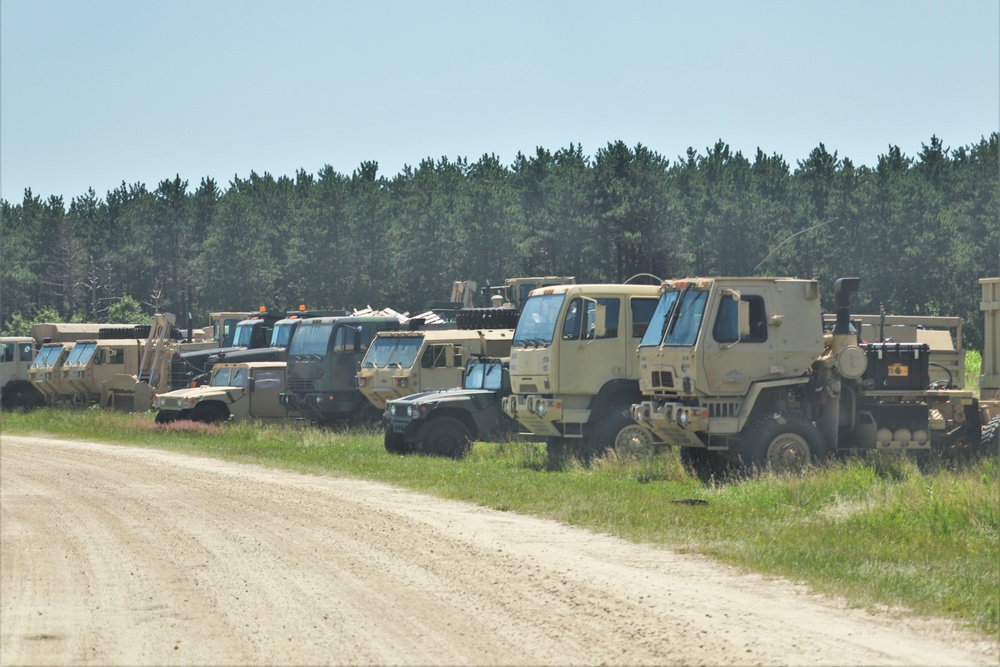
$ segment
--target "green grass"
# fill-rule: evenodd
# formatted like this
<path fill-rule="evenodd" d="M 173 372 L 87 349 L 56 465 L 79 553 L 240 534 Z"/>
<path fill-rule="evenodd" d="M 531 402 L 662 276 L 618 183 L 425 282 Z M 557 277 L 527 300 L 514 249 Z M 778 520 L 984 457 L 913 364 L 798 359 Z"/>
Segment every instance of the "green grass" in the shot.
<path fill-rule="evenodd" d="M 98 410 L 66 411 L 44 410 L 28 414 L 3 414 L 3 432 L 45 434 L 140 445 L 285 468 L 310 474 L 339 475 L 374 480 L 493 508 L 554 519 L 591 530 L 707 556 L 755 572 L 788 577 L 820 591 L 842 596 L 858 607 L 909 609 L 913 613 L 949 617 L 994 637 L 1000 633 L 1000 467 L 995 460 L 980 460 L 961 465 L 932 462 L 919 469 L 911 460 L 887 454 L 836 461 L 802 475 L 762 475 L 720 484 L 704 484 L 687 474 L 674 451 L 647 460 L 617 460 L 613 455 L 586 467 L 571 463 L 561 470 L 548 470 L 543 446 L 531 442 L 477 443 L 465 461 L 386 454 L 378 433 L 360 431 L 340 432 L 288 427 L 154 425 L 150 415 L 124 415 Z"/>

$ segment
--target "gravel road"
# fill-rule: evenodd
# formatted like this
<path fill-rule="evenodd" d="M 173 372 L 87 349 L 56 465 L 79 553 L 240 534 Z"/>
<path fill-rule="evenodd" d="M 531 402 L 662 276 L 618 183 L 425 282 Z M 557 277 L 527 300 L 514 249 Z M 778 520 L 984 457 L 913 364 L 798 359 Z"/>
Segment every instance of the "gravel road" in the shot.
<path fill-rule="evenodd" d="M 437 499 L 375 483 L 301 474 L 135 447 L 2 435 L 0 449 L 0 664 L 199 665 L 307 665 L 312 664 L 435 665 L 999 665 L 998 646 L 941 621 L 911 620 L 852 609 L 785 581 L 744 574 L 705 559 L 635 544 L 548 521 Z"/>

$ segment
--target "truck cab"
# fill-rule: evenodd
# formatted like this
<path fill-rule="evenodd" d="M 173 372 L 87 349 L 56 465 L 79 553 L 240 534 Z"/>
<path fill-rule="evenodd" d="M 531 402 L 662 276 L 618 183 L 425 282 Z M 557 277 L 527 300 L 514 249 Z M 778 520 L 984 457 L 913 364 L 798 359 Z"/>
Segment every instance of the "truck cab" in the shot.
<path fill-rule="evenodd" d="M 551 458 L 572 452 L 585 459 L 598 455 L 609 448 L 636 444 L 644 447 L 649 436 L 634 424 L 630 415 L 631 405 L 639 398 L 639 370 L 635 350 L 656 308 L 659 294 L 657 286 L 628 284 L 551 285 L 532 291 L 524 306 L 514 334 L 510 359 L 512 394 L 503 400 L 503 411 L 531 433 L 545 438 Z"/>
<path fill-rule="evenodd" d="M 35 358 L 35 343 L 32 337 L 1 337 L 0 342 L 0 407 L 5 410 L 17 409 L 30 410 L 44 403 L 44 398 L 32 384 L 29 378 L 29 370 Z"/>
<path fill-rule="evenodd" d="M 361 364 L 358 374 L 358 386 L 366 398 L 380 411 L 385 409 L 387 401 L 422 392 L 461 386 L 466 362 L 478 354 L 500 357 L 509 357 L 513 329 L 475 331 L 444 329 L 440 330 L 395 331 L 379 333 L 369 348 Z"/>
<path fill-rule="evenodd" d="M 40 349 L 28 371 L 30 380 L 35 388 L 44 396 L 47 403 L 58 402 L 60 394 L 60 375 L 63 364 L 70 354 L 75 342 L 59 342 L 57 343 L 45 343 Z"/>
<path fill-rule="evenodd" d="M 165 423 L 183 419 L 208 423 L 213 423 L 231 420 L 235 422 L 254 420 L 264 422 L 282 421 L 288 418 L 287 411 L 279 399 L 284 388 L 285 366 L 283 362 L 218 363 L 213 370 L 208 384 L 197 387 L 177 390 L 158 395 L 155 400 L 157 410 L 156 423 Z"/>
<path fill-rule="evenodd" d="M 402 326 L 399 317 L 376 315 L 352 315 L 311 318 L 302 320 L 288 349 L 287 372 L 287 388 L 281 399 L 287 408 L 320 425 L 327 425 L 360 420 L 378 413 L 359 390 L 356 377 L 359 364 L 379 332 L 399 330 Z"/>

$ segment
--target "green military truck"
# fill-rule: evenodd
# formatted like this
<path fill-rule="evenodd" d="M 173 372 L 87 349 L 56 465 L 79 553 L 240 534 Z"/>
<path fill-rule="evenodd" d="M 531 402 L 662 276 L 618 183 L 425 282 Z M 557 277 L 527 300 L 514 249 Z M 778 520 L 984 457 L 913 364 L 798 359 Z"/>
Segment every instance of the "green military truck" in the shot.
<path fill-rule="evenodd" d="M 399 317 L 380 315 L 350 315 L 303 319 L 288 347 L 287 372 L 287 387 L 280 399 L 288 409 L 319 425 L 331 425 L 377 418 L 380 413 L 359 390 L 357 380 L 358 365 L 364 357 L 371 343 L 379 332 L 400 330 L 402 326 Z"/>

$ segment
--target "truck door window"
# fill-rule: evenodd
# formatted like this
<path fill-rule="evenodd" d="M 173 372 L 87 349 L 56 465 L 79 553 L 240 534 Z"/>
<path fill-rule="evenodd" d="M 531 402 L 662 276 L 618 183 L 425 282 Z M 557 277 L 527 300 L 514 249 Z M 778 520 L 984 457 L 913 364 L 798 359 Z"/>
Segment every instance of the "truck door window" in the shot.
<path fill-rule="evenodd" d="M 734 343 L 738 339 L 742 342 L 765 342 L 767 338 L 767 331 L 766 316 L 763 297 L 756 295 L 741 295 L 741 301 L 748 302 L 750 315 L 750 332 L 748 336 L 738 337 L 738 314 L 737 301 L 731 298 L 723 297 L 720 302 L 712 335 L 717 343 Z"/>
<path fill-rule="evenodd" d="M 108 348 L 107 350 L 106 363 L 110 365 L 119 365 L 124 364 L 124 348 Z"/>
<path fill-rule="evenodd" d="M 632 327 L 631 337 L 636 338 L 643 338 L 655 311 L 659 300 L 655 298 L 632 298 L 631 303 Z"/>
<path fill-rule="evenodd" d="M 447 354 L 449 345 L 430 345 L 424 352 L 421 359 L 421 364 L 422 368 L 442 368 L 447 367 Z"/>
<path fill-rule="evenodd" d="M 562 336 L 564 340 L 594 339 L 595 335 L 596 315 L 598 305 L 604 306 L 605 312 L 605 329 L 600 338 L 616 338 L 618 334 L 620 311 L 620 298 L 606 298 L 590 299 L 574 298 L 570 303 L 564 321 Z"/>
<path fill-rule="evenodd" d="M 14 343 L 5 343 L 0 346 L 0 362 L 5 363 L 10 362 L 14 360 Z"/>
<path fill-rule="evenodd" d="M 31 343 L 20 343 L 19 346 L 19 359 L 22 361 L 30 361 L 32 358 L 32 352 L 33 348 Z"/>
<path fill-rule="evenodd" d="M 279 372 L 275 371 L 269 371 L 261 370 L 255 375 L 254 386 L 254 390 L 277 389 L 281 387 L 281 378 Z"/>

